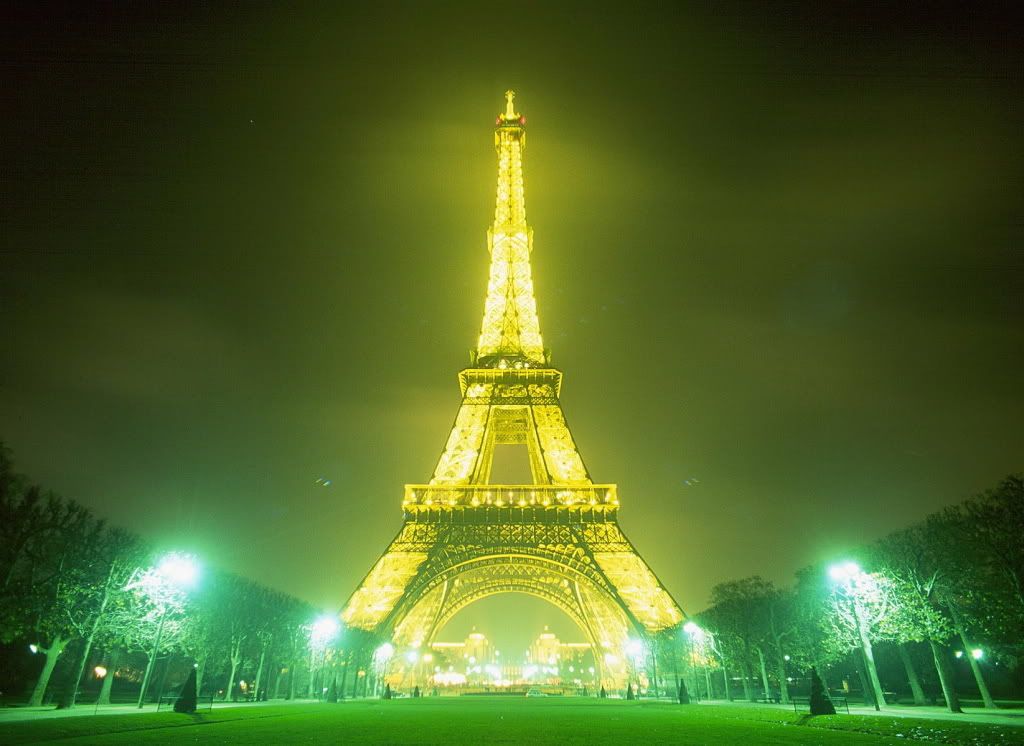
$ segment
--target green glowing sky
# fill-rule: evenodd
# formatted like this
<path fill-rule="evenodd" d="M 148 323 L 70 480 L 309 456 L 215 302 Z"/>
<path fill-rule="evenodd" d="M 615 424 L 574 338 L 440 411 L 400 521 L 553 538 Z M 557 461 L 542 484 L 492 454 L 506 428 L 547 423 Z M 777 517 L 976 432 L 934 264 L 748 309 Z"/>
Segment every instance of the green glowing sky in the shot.
<path fill-rule="evenodd" d="M 534 271 L 542 330 L 565 377 L 563 405 L 594 479 L 619 483 L 624 529 L 686 610 L 700 610 L 713 583 L 756 572 L 782 581 L 797 567 L 905 524 L 1023 467 L 1024 259 L 1022 244 L 1021 54 L 1009 21 L 981 8 L 962 18 L 952 9 L 894 13 L 868 5 L 723 3 L 711 14 L 630 4 L 628 11 L 528 3 L 512 7 L 399 4 L 378 11 L 322 6 L 110 11 L 70 9 L 0 22 L 5 58 L 0 216 L 0 303 L 5 349 L 0 358 L 0 431 L 24 472 L 124 525 L 330 608 L 339 606 L 399 526 L 402 483 L 428 479 L 458 406 L 457 373 L 479 329 L 487 272 L 485 230 L 493 214 L 492 122 L 510 86 L 528 120 L 527 207 L 535 235 Z M 519 646 L 544 621 L 531 605 L 526 635 L 498 643 Z M 489 617 L 500 628 L 505 605 Z"/>

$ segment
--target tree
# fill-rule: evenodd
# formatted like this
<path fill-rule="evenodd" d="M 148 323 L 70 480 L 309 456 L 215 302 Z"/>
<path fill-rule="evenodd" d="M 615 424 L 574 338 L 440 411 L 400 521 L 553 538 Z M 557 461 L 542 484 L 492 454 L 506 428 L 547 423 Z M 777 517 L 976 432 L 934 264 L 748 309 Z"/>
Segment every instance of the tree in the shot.
<path fill-rule="evenodd" d="M 82 677 L 94 644 L 109 622 L 113 603 L 137 569 L 140 561 L 141 547 L 136 537 L 121 530 L 109 528 L 99 522 L 81 545 L 82 553 L 74 564 L 70 578 L 63 585 L 62 597 L 59 601 L 66 611 L 70 624 L 81 641 L 76 658 L 72 663 L 72 679 L 60 704 L 69 709 L 75 705 Z"/>
<path fill-rule="evenodd" d="M 762 681 L 765 691 L 765 698 L 769 696 L 767 674 L 764 664 L 763 651 L 769 636 L 769 610 L 771 601 L 778 592 L 771 583 L 758 576 L 754 576 L 717 585 L 711 591 L 711 607 L 698 615 L 701 625 L 712 632 L 732 653 L 732 661 L 740 667 L 743 677 L 744 696 L 749 700 L 754 699 L 751 687 L 751 663 L 756 652 L 762 668 Z"/>
<path fill-rule="evenodd" d="M 834 626 L 829 620 L 833 611 L 830 593 L 821 579 L 827 574 L 826 568 L 821 564 L 804 567 L 796 573 L 796 581 L 791 609 L 792 615 L 788 646 L 792 661 L 796 667 L 804 670 L 815 668 L 827 691 L 826 669 L 846 657 L 854 642 L 837 635 Z"/>
<path fill-rule="evenodd" d="M 135 573 L 125 588 L 131 592 L 133 602 L 122 608 L 120 625 L 127 645 L 148 650 L 149 655 L 138 698 L 137 706 L 142 709 L 151 679 L 157 656 L 161 651 L 169 649 L 179 642 L 182 636 L 188 605 L 188 591 L 197 581 L 198 569 L 192 556 L 173 552 L 166 555 L 155 565 Z"/>
<path fill-rule="evenodd" d="M 874 657 L 873 639 L 880 636 L 881 625 L 886 621 L 892 605 L 892 593 L 889 579 L 877 573 L 865 573 L 856 563 L 848 562 L 831 568 L 833 613 L 830 618 L 838 638 L 854 639 L 859 648 L 876 710 L 885 708 L 886 704 Z"/>
<path fill-rule="evenodd" d="M 877 563 L 887 578 L 899 612 L 890 623 L 893 635 L 897 642 L 926 641 L 931 649 L 933 660 L 948 709 L 953 712 L 962 712 L 949 664 L 945 642 L 952 633 L 950 620 L 942 603 L 942 586 L 950 582 L 944 557 L 949 551 L 937 540 L 946 530 L 936 524 L 923 523 L 889 535 L 875 545 L 873 552 Z"/>
<path fill-rule="evenodd" d="M 189 597 L 188 614 L 182 624 L 179 644 L 183 652 L 192 658 L 195 664 L 197 694 L 201 694 L 209 668 L 227 660 L 226 654 L 231 616 L 234 612 L 229 605 L 231 598 L 222 594 L 225 572 L 210 572 L 198 589 Z"/>
<path fill-rule="evenodd" d="M 297 688 L 297 675 L 300 662 L 304 657 L 309 647 L 311 626 L 307 622 L 313 615 L 311 607 L 294 599 L 290 599 L 290 603 L 282 621 L 281 646 L 281 651 L 285 661 L 288 673 L 288 685 L 286 699 L 295 699 Z"/>
<path fill-rule="evenodd" d="M 961 529 L 970 542 L 983 551 L 982 563 L 1002 580 L 1002 591 L 1014 602 L 1019 630 L 1024 624 L 1024 542 L 1020 541 L 1024 533 L 1024 474 L 1015 474 L 1007 477 L 997 486 L 966 501 L 961 509 L 962 519 L 959 523 Z"/>
<path fill-rule="evenodd" d="M 70 596 L 75 594 L 78 570 L 75 563 L 86 552 L 89 539 L 94 536 L 99 524 L 84 507 L 48 494 L 40 519 L 47 530 L 37 532 L 24 550 L 24 559 L 28 567 L 21 608 L 32 617 L 31 633 L 38 642 L 35 647 L 45 656 L 44 665 L 28 702 L 29 706 L 41 705 L 55 667 L 62 654 L 74 638 L 76 631 L 66 605 Z"/>

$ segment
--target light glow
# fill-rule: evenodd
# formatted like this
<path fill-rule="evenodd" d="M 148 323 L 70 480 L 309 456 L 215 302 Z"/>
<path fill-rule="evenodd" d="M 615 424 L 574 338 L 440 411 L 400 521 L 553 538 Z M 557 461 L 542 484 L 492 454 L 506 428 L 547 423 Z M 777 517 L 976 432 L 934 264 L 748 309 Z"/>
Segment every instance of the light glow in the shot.
<path fill-rule="evenodd" d="M 327 615 L 322 615 L 315 620 L 311 626 L 310 644 L 315 648 L 324 647 L 335 638 L 339 630 L 339 625 L 337 621 L 333 616 Z"/>
<path fill-rule="evenodd" d="M 190 555 L 176 552 L 172 552 L 162 559 L 157 568 L 158 573 L 167 581 L 181 588 L 191 588 L 197 583 L 199 575 L 199 568 L 194 558 Z"/>
<path fill-rule="evenodd" d="M 838 582 L 847 582 L 851 581 L 860 575 L 861 569 L 857 563 L 852 561 L 848 561 L 840 564 L 832 565 L 829 569 L 829 574 L 832 579 Z"/>

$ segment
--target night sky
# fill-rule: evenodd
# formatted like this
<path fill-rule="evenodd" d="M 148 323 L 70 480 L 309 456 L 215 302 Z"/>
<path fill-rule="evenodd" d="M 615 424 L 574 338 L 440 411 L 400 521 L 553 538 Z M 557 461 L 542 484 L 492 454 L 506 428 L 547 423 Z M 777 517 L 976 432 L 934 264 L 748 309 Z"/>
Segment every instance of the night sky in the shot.
<path fill-rule="evenodd" d="M 329 609 L 338 609 L 400 526 L 402 484 L 428 480 L 460 402 L 456 378 L 479 331 L 488 267 L 485 232 L 493 216 L 495 164 L 491 126 L 510 86 L 528 120 L 527 209 L 535 233 L 534 274 L 542 332 L 565 379 L 562 404 L 594 480 L 619 483 L 622 526 L 686 611 L 701 610 L 714 583 L 756 573 L 785 582 L 797 568 L 908 524 L 1024 468 L 1024 254 L 1021 48 L 1007 10 L 971 3 L 895 11 L 882 4 L 724 3 L 669 10 L 666 4 L 400 4 L 347 10 L 336 4 L 227 4 L 219 8 L 51 5 L 0 17 L 0 320 L 0 435 L 32 478 L 167 547 L 179 547 Z M 578 638 L 552 608 L 529 602 L 519 638 L 496 622 L 517 596 L 468 608 L 449 630 L 480 622 L 499 642 L 519 645 L 548 621 Z"/>

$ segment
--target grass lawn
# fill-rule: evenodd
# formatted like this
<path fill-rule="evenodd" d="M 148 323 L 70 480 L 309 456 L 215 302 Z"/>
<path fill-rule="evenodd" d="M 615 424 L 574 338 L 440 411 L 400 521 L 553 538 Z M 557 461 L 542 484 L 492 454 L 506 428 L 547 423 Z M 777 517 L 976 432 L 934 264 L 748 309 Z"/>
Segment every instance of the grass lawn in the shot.
<path fill-rule="evenodd" d="M 784 711 L 739 705 L 691 705 L 587 699 L 470 698 L 438 698 L 225 708 L 192 717 L 168 713 L 86 716 L 0 724 L 0 744 L 44 743 L 56 740 L 63 744 L 155 744 L 159 743 L 260 744 L 553 744 L 564 746 L 574 744 L 627 746 L 634 744 L 864 744 L 883 743 L 1024 744 L 1024 727 L 872 716 L 842 715 L 813 718 Z"/>

